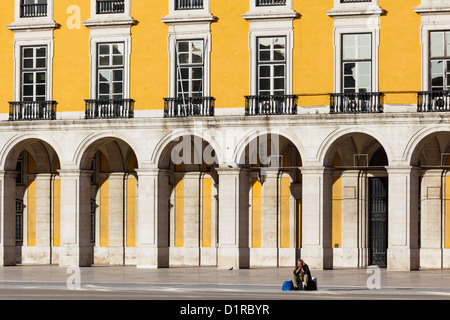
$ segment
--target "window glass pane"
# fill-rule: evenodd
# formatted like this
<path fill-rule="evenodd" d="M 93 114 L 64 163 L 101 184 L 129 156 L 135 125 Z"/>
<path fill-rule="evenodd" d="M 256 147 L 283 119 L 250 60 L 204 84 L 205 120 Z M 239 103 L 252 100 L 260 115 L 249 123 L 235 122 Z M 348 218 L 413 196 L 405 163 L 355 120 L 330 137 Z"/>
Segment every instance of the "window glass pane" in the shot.
<path fill-rule="evenodd" d="M 46 73 L 44 72 L 40 72 L 36 73 L 36 83 L 46 83 Z"/>
<path fill-rule="evenodd" d="M 31 85 L 24 85 L 23 88 L 23 95 L 26 96 L 33 96 L 34 90 L 33 91 L 33 86 Z"/>
<path fill-rule="evenodd" d="M 109 94 L 110 92 L 110 87 L 109 83 L 100 83 L 99 86 L 99 94 Z"/>
<path fill-rule="evenodd" d="M 200 92 L 202 89 L 202 81 L 193 81 L 192 84 L 192 91 L 196 92 Z"/>
<path fill-rule="evenodd" d="M 23 83 L 27 84 L 31 84 L 34 83 L 34 73 L 24 73 L 23 76 Z"/>
<path fill-rule="evenodd" d="M 360 90 L 364 88 L 366 91 L 370 91 L 371 84 L 371 80 L 370 76 L 364 75 L 359 75 L 358 84 L 358 86 Z"/>
<path fill-rule="evenodd" d="M 179 56 L 179 63 L 182 64 L 188 64 L 189 62 L 189 54 L 187 53 L 180 53 Z"/>
<path fill-rule="evenodd" d="M 110 64 L 109 56 L 100 56 L 99 61 L 99 65 L 102 66 L 109 66 Z"/>
<path fill-rule="evenodd" d="M 274 60 L 277 61 L 284 61 L 285 59 L 285 51 L 283 50 L 275 50 L 274 53 Z"/>
<path fill-rule="evenodd" d="M 274 68 L 274 76 L 279 77 L 284 77 L 285 73 L 284 75 L 284 68 L 285 70 L 284 65 L 275 65 Z"/>
<path fill-rule="evenodd" d="M 33 63 L 33 59 L 24 59 L 23 66 L 24 69 L 33 69 L 34 65 Z"/>
<path fill-rule="evenodd" d="M 259 71 L 259 76 L 262 77 L 270 77 L 270 66 L 260 66 Z"/>
<path fill-rule="evenodd" d="M 114 70 L 113 73 L 113 81 L 122 81 L 123 79 L 123 71 L 121 70 Z"/>
<path fill-rule="evenodd" d="M 361 75 L 371 75 L 371 63 L 369 62 L 360 62 L 358 65 L 359 68 L 358 73 Z"/>
<path fill-rule="evenodd" d="M 100 70 L 99 72 L 99 76 L 98 81 L 101 82 L 109 82 L 110 77 L 110 73 L 109 70 Z"/>
<path fill-rule="evenodd" d="M 259 89 L 262 90 L 270 90 L 270 79 L 260 79 L 259 82 Z"/>
<path fill-rule="evenodd" d="M 123 65 L 123 56 L 113 56 L 113 65 L 115 66 L 119 66 Z"/>
<path fill-rule="evenodd" d="M 117 94 L 118 93 L 122 93 L 123 91 L 123 87 L 121 82 L 116 82 L 118 83 L 114 83 L 113 88 L 113 93 Z"/>
<path fill-rule="evenodd" d="M 112 47 L 112 53 L 115 55 L 123 55 L 124 51 L 124 45 L 122 44 L 113 44 Z"/>
<path fill-rule="evenodd" d="M 45 47 L 43 48 L 38 48 L 36 51 L 36 56 L 39 57 L 46 57 L 46 49 Z"/>
<path fill-rule="evenodd" d="M 262 50 L 269 50 L 271 45 L 271 38 L 260 38 L 258 39 L 259 43 L 259 49 Z"/>
<path fill-rule="evenodd" d="M 284 49 L 285 47 L 285 38 L 283 37 L 279 38 L 274 38 L 274 49 Z"/>
<path fill-rule="evenodd" d="M 45 85 L 37 85 L 36 88 L 36 95 L 43 96 L 45 95 Z"/>
<path fill-rule="evenodd" d="M 277 78 L 275 79 L 274 80 L 274 90 L 284 90 L 284 78 Z"/>
<path fill-rule="evenodd" d="M 270 61 L 270 51 L 260 51 L 259 57 L 259 61 Z"/>
<path fill-rule="evenodd" d="M 40 58 L 42 59 L 36 59 L 36 68 L 45 68 L 46 66 L 46 59 L 44 58 Z"/>
<path fill-rule="evenodd" d="M 431 53 L 431 57 L 440 57 L 444 56 L 444 32 L 431 32 L 430 35 L 430 39 L 431 47 L 430 49 Z"/>
<path fill-rule="evenodd" d="M 343 59 L 346 60 L 355 59 L 356 57 L 355 51 L 356 45 L 356 39 L 355 35 L 343 35 Z"/>
<path fill-rule="evenodd" d="M 192 79 L 202 79 L 203 75 L 203 69 L 201 68 L 193 68 L 192 71 Z"/>
<path fill-rule="evenodd" d="M 178 44 L 178 51 L 181 52 L 189 52 L 189 42 L 181 41 L 179 41 Z"/>
<path fill-rule="evenodd" d="M 32 57 L 34 56 L 33 52 L 34 52 L 33 48 L 24 48 L 23 51 L 23 57 Z"/>
<path fill-rule="evenodd" d="M 193 52 L 192 55 L 192 63 L 196 63 L 199 64 L 203 63 L 203 59 L 202 54 L 201 52 Z"/>
<path fill-rule="evenodd" d="M 102 55 L 109 54 L 109 52 L 110 46 L 108 45 L 99 45 L 99 53 Z"/>

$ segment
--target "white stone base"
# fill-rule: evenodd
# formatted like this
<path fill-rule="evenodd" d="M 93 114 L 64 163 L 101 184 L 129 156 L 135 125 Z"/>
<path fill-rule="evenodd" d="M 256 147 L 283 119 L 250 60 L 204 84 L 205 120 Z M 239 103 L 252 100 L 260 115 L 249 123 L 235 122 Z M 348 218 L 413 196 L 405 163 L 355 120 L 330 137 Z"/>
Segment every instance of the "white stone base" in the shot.
<path fill-rule="evenodd" d="M 50 247 L 28 246 L 22 246 L 21 249 L 21 263 L 25 265 L 28 264 L 42 265 L 46 265 L 51 263 L 50 258 L 51 260 L 51 249 Z"/>
<path fill-rule="evenodd" d="M 220 269 L 228 269 L 232 267 L 238 269 L 249 268 L 249 254 L 250 256 L 249 248 L 245 248 L 223 247 L 219 247 L 217 252 L 218 256 L 218 260 L 217 267 Z"/>
<path fill-rule="evenodd" d="M 295 266 L 296 262 L 296 248 L 250 248 L 250 267 L 275 267 L 279 266 L 286 267 Z"/>
<path fill-rule="evenodd" d="M 440 249 L 420 249 L 420 267 L 423 268 L 441 268 L 442 262 L 442 250 Z"/>
<path fill-rule="evenodd" d="M 395 248 L 387 248 L 387 269 L 394 271 L 406 271 L 415 270 L 419 269 L 419 262 L 420 256 L 419 249 Z"/>
<path fill-rule="evenodd" d="M 450 249 L 443 249 L 443 253 L 442 256 L 443 261 L 442 268 L 450 268 Z"/>
<path fill-rule="evenodd" d="M 333 267 L 344 268 L 354 268 L 359 267 L 359 250 L 356 248 L 333 248 Z"/>

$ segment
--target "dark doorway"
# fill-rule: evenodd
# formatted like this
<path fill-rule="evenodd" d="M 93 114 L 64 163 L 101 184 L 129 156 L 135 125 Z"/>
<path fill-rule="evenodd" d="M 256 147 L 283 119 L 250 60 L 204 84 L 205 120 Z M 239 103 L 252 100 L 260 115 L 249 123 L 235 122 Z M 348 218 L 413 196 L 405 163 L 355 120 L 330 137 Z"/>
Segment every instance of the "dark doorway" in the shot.
<path fill-rule="evenodd" d="M 370 218 L 370 226 L 369 230 L 370 234 L 370 264 L 385 267 L 387 264 L 387 252 L 388 230 L 388 177 L 384 177 L 380 178 L 369 178 L 370 194 L 369 212 Z"/>

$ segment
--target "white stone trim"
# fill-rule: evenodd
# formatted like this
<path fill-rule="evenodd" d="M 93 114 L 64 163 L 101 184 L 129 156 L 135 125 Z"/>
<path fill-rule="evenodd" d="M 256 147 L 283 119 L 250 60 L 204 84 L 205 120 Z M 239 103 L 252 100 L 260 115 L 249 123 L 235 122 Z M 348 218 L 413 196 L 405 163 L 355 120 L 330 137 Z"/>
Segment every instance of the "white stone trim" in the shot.
<path fill-rule="evenodd" d="M 335 0 L 335 8 L 326 13 L 334 18 L 334 29 L 333 33 L 335 74 L 334 75 L 334 93 L 341 93 L 342 89 L 342 43 L 341 39 L 343 34 L 358 33 L 371 33 L 372 37 L 372 92 L 378 92 L 379 88 L 379 77 L 378 73 L 379 61 L 379 56 L 378 51 L 380 40 L 379 42 L 380 23 L 379 18 L 383 10 L 378 5 L 377 0 L 366 3 L 354 3 L 362 7 L 356 6 L 361 10 L 355 11 L 350 3 L 341 4 L 339 0 Z M 336 14 L 339 10 L 340 14 Z M 348 8 L 344 6 L 349 6 Z"/>
<path fill-rule="evenodd" d="M 260 37 L 286 37 L 286 76 L 285 94 L 288 95 L 292 94 L 293 80 L 293 53 L 294 43 L 293 45 L 294 35 L 292 23 L 292 18 L 280 20 L 269 20 L 265 21 L 257 20 L 250 21 L 249 43 L 250 65 L 250 72 L 249 95 L 257 95 L 257 39 Z"/>
<path fill-rule="evenodd" d="M 21 47 L 26 46 L 47 46 L 47 66 L 46 75 L 47 79 L 46 88 L 46 100 L 52 100 L 53 76 L 53 61 L 54 49 L 53 30 L 42 30 L 38 29 L 36 30 L 30 30 L 23 32 L 17 30 L 14 34 L 14 97 L 14 101 L 20 101 L 21 95 Z"/>
<path fill-rule="evenodd" d="M 90 39 L 90 98 L 95 100 L 97 96 L 97 44 L 102 43 L 120 42 L 124 43 L 124 73 L 123 94 L 123 98 L 126 99 L 130 98 L 130 70 L 131 40 L 130 26 L 112 27 L 104 27 L 96 28 L 98 27 L 91 28 Z"/>
<path fill-rule="evenodd" d="M 203 0 L 203 9 L 183 10 L 175 10 L 175 0 L 168 0 L 169 4 L 169 14 L 165 17 L 160 20 L 163 22 L 169 24 L 184 22 L 185 23 L 194 23 L 204 21 L 212 21 L 216 18 L 211 14 L 210 5 L 210 0 Z"/>
<path fill-rule="evenodd" d="M 334 0 L 334 8 L 328 11 L 327 14 L 331 17 L 335 18 L 340 17 L 350 16 L 373 15 L 380 15 L 383 11 L 378 4 L 378 0 L 374 0 L 367 2 L 361 2 L 341 3 L 341 0 Z"/>
<path fill-rule="evenodd" d="M 443 4 L 442 1 L 430 0 L 422 0 L 422 4 L 415 8 L 413 10 L 421 16 L 420 40 L 422 49 L 422 91 L 429 91 L 430 70 L 429 61 L 429 35 L 431 31 L 446 30 L 450 30 L 450 4 Z"/>
<path fill-rule="evenodd" d="M 130 0 L 124 0 L 125 5 L 124 9 L 124 13 L 104 14 L 97 14 L 96 7 L 96 0 L 91 0 L 90 6 L 91 14 L 90 19 L 84 22 L 83 21 L 83 25 L 90 28 L 96 27 L 119 26 L 121 25 L 126 26 L 130 26 L 135 24 L 136 22 L 131 16 L 131 7 Z"/>
<path fill-rule="evenodd" d="M 58 26 L 53 17 L 53 0 L 47 0 L 47 15 L 42 17 L 20 17 L 20 8 L 21 0 L 14 0 L 14 13 L 15 19 L 13 23 L 7 26 L 7 28 L 13 31 L 19 30 L 30 29 L 52 29 L 52 30 Z"/>

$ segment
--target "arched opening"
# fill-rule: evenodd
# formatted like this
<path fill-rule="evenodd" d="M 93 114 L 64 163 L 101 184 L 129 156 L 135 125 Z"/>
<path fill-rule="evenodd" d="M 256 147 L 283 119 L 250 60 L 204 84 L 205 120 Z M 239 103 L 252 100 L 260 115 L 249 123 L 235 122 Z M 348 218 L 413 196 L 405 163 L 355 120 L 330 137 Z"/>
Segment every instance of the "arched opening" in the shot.
<path fill-rule="evenodd" d="M 347 134 L 335 140 L 327 152 L 324 165 L 333 169 L 330 191 L 332 204 L 331 208 L 331 242 L 333 250 L 333 267 L 362 267 L 370 265 L 387 266 L 388 228 L 388 176 L 386 168 L 388 164 L 388 159 L 385 149 L 375 138 L 366 134 L 356 132 Z"/>
<path fill-rule="evenodd" d="M 90 243 L 93 249 L 93 265 L 136 265 L 136 216 L 137 190 L 138 186 L 136 170 L 138 166 L 136 155 L 130 146 L 119 138 L 102 138 L 90 145 L 83 155 L 80 169 L 91 173 L 89 189 L 84 195 L 90 199 L 83 199 L 90 204 L 86 210 L 80 211 L 80 215 L 89 215 L 88 219 L 80 219 L 80 228 L 85 228 L 90 231 L 85 233 L 85 237 L 89 236 L 89 241 L 85 239 L 84 243 Z"/>
<path fill-rule="evenodd" d="M 5 171 L 12 177 L 5 180 L 4 200 L 5 214 L 2 224 L 9 225 L 10 230 L 5 230 L 5 244 L 9 244 L 10 262 L 21 264 L 49 264 L 58 263 L 60 239 L 60 187 L 58 171 L 60 165 L 58 156 L 53 148 L 47 143 L 38 139 L 27 139 L 14 146 L 7 156 L 5 164 Z"/>
<path fill-rule="evenodd" d="M 420 141 L 415 148 L 412 154 L 411 161 L 411 165 L 420 169 L 420 174 L 417 182 L 418 198 L 418 246 L 420 250 L 420 267 L 425 268 L 441 268 L 450 266 L 450 152 L 450 132 L 437 132 L 427 136 Z"/>
<path fill-rule="evenodd" d="M 291 266 L 295 264 L 296 258 L 300 255 L 301 241 L 301 229 L 302 179 L 300 168 L 302 164 L 301 156 L 293 143 L 285 137 L 277 134 L 267 134 L 256 137 L 248 143 L 240 158 L 238 166 L 249 171 L 249 175 L 245 176 L 249 187 L 249 231 L 250 267 L 261 266 Z"/>
<path fill-rule="evenodd" d="M 209 143 L 198 136 L 186 135 L 172 141 L 166 146 L 160 157 L 158 164 L 160 171 L 158 182 L 158 194 L 159 211 L 162 212 L 160 222 L 158 227 L 159 237 L 166 237 L 165 243 L 169 249 L 168 266 L 217 266 L 218 225 L 218 176 L 216 170 L 218 163 L 215 151 Z"/>

